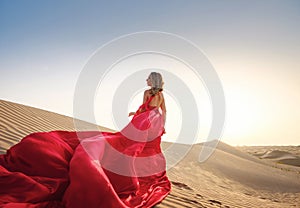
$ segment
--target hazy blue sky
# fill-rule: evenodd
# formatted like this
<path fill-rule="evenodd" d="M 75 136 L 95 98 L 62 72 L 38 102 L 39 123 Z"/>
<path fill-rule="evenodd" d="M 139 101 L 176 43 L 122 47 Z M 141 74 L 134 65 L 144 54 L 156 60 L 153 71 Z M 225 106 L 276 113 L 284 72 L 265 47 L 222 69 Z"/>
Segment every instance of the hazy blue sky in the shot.
<path fill-rule="evenodd" d="M 161 31 L 177 34 L 195 43 L 207 56 L 215 68 L 223 85 L 226 99 L 226 125 L 221 140 L 233 145 L 278 144 L 300 144 L 300 110 L 300 65 L 299 61 L 300 49 L 300 0 L 263 0 L 240 1 L 236 0 L 182 1 L 173 0 L 165 1 L 66 1 L 1 1 L 0 3 L 0 68 L 1 72 L 0 81 L 0 99 L 16 102 L 72 116 L 72 106 L 74 89 L 77 79 L 82 68 L 92 54 L 101 46 L 109 41 L 122 35 L 147 30 Z M 168 131 L 172 136 L 172 122 L 169 122 Z M 104 121 L 100 125 L 108 125 Z M 204 133 L 198 137 L 205 137 Z"/>

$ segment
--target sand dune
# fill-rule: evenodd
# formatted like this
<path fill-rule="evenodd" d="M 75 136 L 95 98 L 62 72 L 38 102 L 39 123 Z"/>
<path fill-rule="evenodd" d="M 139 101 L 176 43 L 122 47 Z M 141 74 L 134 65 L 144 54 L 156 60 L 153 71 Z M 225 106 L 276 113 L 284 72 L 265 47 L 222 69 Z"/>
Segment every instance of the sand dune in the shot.
<path fill-rule="evenodd" d="M 278 163 L 290 165 L 296 166 L 300 167 L 300 157 L 297 156 L 285 151 L 275 150 L 271 150 L 273 151 L 268 151 L 262 155 L 261 154 L 260 158 L 265 159 L 271 159 L 276 162 Z"/>
<path fill-rule="evenodd" d="M 268 151 L 262 155 L 261 154 L 260 158 L 275 159 L 293 159 L 297 158 L 297 157 L 290 153 L 285 151 L 275 150 L 271 150 L 273 151 Z"/>
<path fill-rule="evenodd" d="M 252 155 L 264 162 L 268 162 L 273 165 L 279 168 L 300 173 L 300 146 L 242 146 L 244 147 L 239 147 L 237 148 Z"/>
<path fill-rule="evenodd" d="M 10 102 L 8 101 L 0 100 L 0 153 L 6 152 L 4 150 L 16 143 L 22 138 L 28 134 L 35 132 L 41 131 L 62 130 L 67 130 L 71 131 L 75 129 L 73 122 L 73 118 L 66 116 L 47 111 L 32 107 Z M 80 129 L 93 130 L 97 130 L 97 128 L 106 131 L 114 131 L 104 127 L 100 127 L 94 128 L 96 126 L 84 121 L 77 120 L 78 124 L 80 125 Z"/>
<path fill-rule="evenodd" d="M 296 166 L 287 166 L 292 168 L 282 168 L 284 164 L 273 165 L 274 161 L 269 160 L 292 160 L 298 157 L 296 149 L 293 153 L 287 150 L 262 150 L 252 151 L 253 154 L 248 154 L 250 149 L 242 148 L 236 148 L 219 141 L 216 149 L 211 157 L 203 163 L 198 163 L 198 158 L 203 144 L 199 144 L 193 145 L 186 156 L 175 166 L 168 170 L 168 175 L 172 183 L 172 191 L 166 199 L 160 204 L 156 206 L 157 208 L 170 207 L 234 207 L 241 208 L 268 207 L 272 208 L 281 207 L 300 207 L 300 169 Z M 1 153 L 5 153 L 6 149 L 19 141 L 26 135 L 30 133 L 40 131 L 63 130 L 75 130 L 73 123 L 73 118 L 31 107 L 2 100 L 0 100 L 0 149 Z M 186 145 L 163 142 L 162 147 L 167 153 L 166 157 L 168 161 L 173 160 L 181 149 L 187 148 Z M 91 130 L 95 130 L 95 126 L 83 121 L 79 121 L 82 129 Z M 109 128 L 97 127 L 104 131 L 111 131 Z M 175 148 L 169 148 L 175 144 Z"/>

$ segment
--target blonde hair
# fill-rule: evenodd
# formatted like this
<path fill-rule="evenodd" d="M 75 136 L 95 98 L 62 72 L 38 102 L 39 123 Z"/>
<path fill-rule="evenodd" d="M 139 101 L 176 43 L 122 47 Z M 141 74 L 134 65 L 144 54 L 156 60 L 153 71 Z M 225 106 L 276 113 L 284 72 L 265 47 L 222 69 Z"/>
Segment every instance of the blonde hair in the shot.
<path fill-rule="evenodd" d="M 159 92 L 163 90 L 163 86 L 164 82 L 163 83 L 162 75 L 160 73 L 156 72 L 151 72 L 149 76 L 149 78 L 152 84 L 152 86 L 150 90 L 150 94 L 153 96 L 157 94 Z"/>

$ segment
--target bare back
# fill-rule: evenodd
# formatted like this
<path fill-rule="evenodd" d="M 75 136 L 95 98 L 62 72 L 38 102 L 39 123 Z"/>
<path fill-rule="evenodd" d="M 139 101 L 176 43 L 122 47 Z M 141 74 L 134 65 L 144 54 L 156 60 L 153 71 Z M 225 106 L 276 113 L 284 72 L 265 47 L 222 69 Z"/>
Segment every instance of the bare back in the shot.
<path fill-rule="evenodd" d="M 157 93 L 151 101 L 150 100 L 149 106 L 160 107 L 161 107 L 162 111 L 166 112 L 165 101 L 164 102 L 164 97 L 162 92 L 158 92 L 160 93 Z M 146 90 L 144 93 L 144 104 L 146 100 L 150 98 L 151 94 L 150 95 L 150 90 Z"/>

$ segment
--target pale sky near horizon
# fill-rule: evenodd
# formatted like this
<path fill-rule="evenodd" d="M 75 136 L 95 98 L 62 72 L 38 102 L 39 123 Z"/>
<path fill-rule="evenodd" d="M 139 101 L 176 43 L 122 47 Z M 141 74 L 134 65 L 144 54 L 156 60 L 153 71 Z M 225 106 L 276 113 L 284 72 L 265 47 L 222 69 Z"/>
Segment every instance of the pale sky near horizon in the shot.
<path fill-rule="evenodd" d="M 122 35 L 143 31 L 159 31 L 176 34 L 193 42 L 203 51 L 214 67 L 222 83 L 226 102 L 226 123 L 220 140 L 231 145 L 300 145 L 300 92 L 300 25 L 300 0 L 266 0 L 238 1 L 234 0 L 220 1 L 215 0 L 205 1 L 180 1 L 176 0 L 160 1 L 120 1 L 98 1 L 0 1 L 0 99 L 6 100 L 39 108 L 70 116 L 73 116 L 73 97 L 75 85 L 81 70 L 95 51 L 104 44 Z M 168 117 L 165 140 L 173 142 L 180 128 L 180 106 L 176 105 L 176 100 L 185 99 L 177 96 L 175 91 L 168 93 L 168 80 L 165 81 L 168 112 Z M 195 96 L 199 108 L 200 126 L 198 142 L 205 141 L 209 127 L 211 110 L 206 92 L 201 87 L 199 98 Z M 113 128 L 108 107 L 111 102 L 107 99 L 106 107 L 94 109 L 98 124 Z M 179 76 L 187 75 L 186 69 L 178 63 L 169 63 L 175 66 L 173 73 Z M 140 102 L 142 94 L 138 92 L 128 109 L 133 110 Z M 119 77 L 113 76 L 107 80 L 116 87 L 123 81 Z M 126 71 L 126 67 L 135 65 L 128 61 L 119 64 L 116 69 Z M 162 63 L 156 67 L 167 65 L 168 60 L 159 59 Z M 97 96 L 96 103 L 106 103 Z M 192 87 L 197 88 L 196 84 L 189 80 Z"/>

